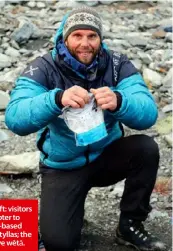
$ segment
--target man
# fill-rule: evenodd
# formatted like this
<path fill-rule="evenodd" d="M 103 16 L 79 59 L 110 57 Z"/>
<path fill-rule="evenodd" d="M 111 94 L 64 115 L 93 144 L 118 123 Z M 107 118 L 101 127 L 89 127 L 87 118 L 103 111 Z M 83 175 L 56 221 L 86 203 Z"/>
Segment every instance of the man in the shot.
<path fill-rule="evenodd" d="M 134 135 L 124 138 L 121 123 L 133 129 L 142 130 L 151 127 L 157 119 L 157 107 L 141 76 L 126 56 L 110 51 L 103 42 L 102 25 L 100 17 L 93 9 L 86 7 L 81 7 L 70 12 L 63 20 L 56 35 L 55 47 L 51 53 L 39 58 L 32 62 L 18 79 L 15 88 L 11 94 L 11 99 L 6 111 L 6 124 L 14 132 L 22 136 L 38 131 L 38 139 L 37 144 L 40 151 L 40 170 L 42 174 L 40 222 L 41 235 L 47 251 L 72 251 L 78 247 L 83 223 L 85 199 L 89 190 L 95 186 L 101 187 L 114 184 L 121 180 L 126 179 L 124 191 L 120 205 L 120 217 L 116 232 L 116 243 L 135 246 L 139 250 L 165 250 L 165 244 L 145 230 L 142 222 L 146 220 L 151 208 L 149 201 L 156 179 L 159 162 L 159 153 L 158 146 L 151 137 L 144 135 Z M 67 106 L 77 109 L 85 107 L 90 101 L 89 93 L 93 94 L 99 107 L 103 110 L 107 136 L 99 141 L 85 146 L 76 146 L 75 135 L 67 126 L 62 117 L 62 109 Z"/>

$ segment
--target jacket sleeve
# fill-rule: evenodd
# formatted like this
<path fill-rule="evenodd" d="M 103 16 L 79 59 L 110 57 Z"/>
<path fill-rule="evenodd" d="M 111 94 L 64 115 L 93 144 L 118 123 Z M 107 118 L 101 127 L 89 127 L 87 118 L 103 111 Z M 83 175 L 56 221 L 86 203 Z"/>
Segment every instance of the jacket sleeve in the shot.
<path fill-rule="evenodd" d="M 14 88 L 11 93 L 10 101 L 6 109 L 5 116 L 5 122 L 8 128 L 15 133 L 22 136 L 35 132 L 41 129 L 46 126 L 55 118 L 61 113 L 61 109 L 56 105 L 55 100 L 55 96 L 57 92 L 62 90 L 57 88 L 51 90 L 50 91 L 46 85 L 47 81 L 47 77 L 43 68 L 36 60 L 30 65 L 29 65 L 22 75 L 17 79 L 15 88 Z M 35 68 L 35 72 L 30 70 L 34 70 Z"/>
<path fill-rule="evenodd" d="M 116 120 L 117 120 L 129 127 L 133 129 L 142 130 L 147 129 L 153 125 L 155 124 L 158 114 L 157 107 L 155 102 L 142 77 L 139 73 L 138 73 L 132 75 L 121 80 L 118 84 L 113 90 L 120 93 L 120 94 L 122 98 L 121 105 L 118 111 L 112 113 Z"/>

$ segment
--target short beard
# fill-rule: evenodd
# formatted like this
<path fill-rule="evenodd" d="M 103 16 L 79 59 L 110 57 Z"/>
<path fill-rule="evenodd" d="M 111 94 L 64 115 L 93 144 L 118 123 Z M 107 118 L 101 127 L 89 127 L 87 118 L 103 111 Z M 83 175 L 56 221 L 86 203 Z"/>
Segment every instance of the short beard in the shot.
<path fill-rule="evenodd" d="M 92 63 L 98 54 L 100 50 L 101 46 L 98 48 L 99 49 L 93 52 L 93 56 L 90 62 L 88 63 L 81 62 L 78 57 L 79 56 L 76 56 L 74 51 L 69 48 L 68 44 L 67 42 L 66 46 L 72 56 L 78 61 L 83 64 L 88 65 L 92 64 Z"/>

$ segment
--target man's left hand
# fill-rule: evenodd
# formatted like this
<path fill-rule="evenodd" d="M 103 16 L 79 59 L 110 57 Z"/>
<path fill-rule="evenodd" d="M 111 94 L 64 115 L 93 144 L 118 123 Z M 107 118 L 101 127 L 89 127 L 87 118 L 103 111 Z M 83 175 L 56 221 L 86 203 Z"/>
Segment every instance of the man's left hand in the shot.
<path fill-rule="evenodd" d="M 101 107 L 101 109 L 105 110 L 110 109 L 108 110 L 114 111 L 116 109 L 117 105 L 117 97 L 115 93 L 108 87 L 100 87 L 102 88 L 94 89 L 90 89 L 91 93 L 94 95 L 97 102 L 97 105 Z"/>

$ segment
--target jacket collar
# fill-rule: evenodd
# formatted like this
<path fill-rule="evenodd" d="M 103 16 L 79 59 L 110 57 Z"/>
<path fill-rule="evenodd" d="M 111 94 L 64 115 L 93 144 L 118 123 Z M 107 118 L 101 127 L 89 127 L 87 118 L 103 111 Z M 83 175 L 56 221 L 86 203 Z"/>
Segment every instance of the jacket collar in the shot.
<path fill-rule="evenodd" d="M 62 40 L 59 40 L 56 46 L 57 55 L 56 53 L 55 62 L 57 65 L 61 64 L 62 67 L 65 67 L 64 66 L 75 73 L 79 76 L 84 79 L 90 80 L 94 80 L 97 76 L 99 71 L 104 69 L 105 67 L 106 69 L 107 55 L 107 54 L 105 50 L 101 47 L 100 51 L 98 55 L 92 63 L 88 66 L 85 66 L 87 65 L 81 63 L 72 56 L 66 46 Z"/>

